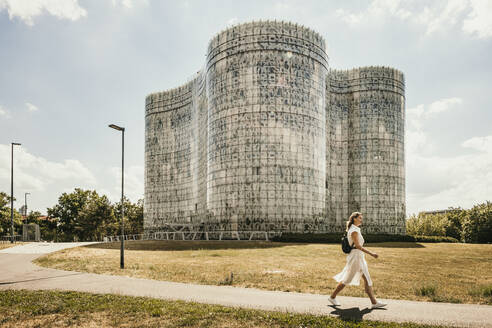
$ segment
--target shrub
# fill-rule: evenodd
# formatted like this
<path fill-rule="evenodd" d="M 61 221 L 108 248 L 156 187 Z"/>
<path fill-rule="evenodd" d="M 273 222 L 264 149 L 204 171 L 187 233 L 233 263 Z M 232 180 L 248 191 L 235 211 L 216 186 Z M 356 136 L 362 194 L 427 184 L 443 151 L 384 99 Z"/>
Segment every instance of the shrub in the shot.
<path fill-rule="evenodd" d="M 228 274 L 223 281 L 219 281 L 219 285 L 233 285 L 234 279 L 234 275 L 232 271 L 229 276 Z"/>
<path fill-rule="evenodd" d="M 488 303 L 492 304 L 492 285 L 481 285 L 483 286 L 478 286 L 473 288 L 469 291 L 469 295 L 477 297 L 484 298 Z"/>
<path fill-rule="evenodd" d="M 438 243 L 444 242 L 451 243 L 457 243 L 460 241 L 456 239 L 456 238 L 444 236 L 412 236 L 416 242 Z"/>
<path fill-rule="evenodd" d="M 471 209 L 467 211 L 463 224 L 463 240 L 468 243 L 488 243 L 492 242 L 492 203 L 488 201 L 486 203 L 480 204 L 475 206 Z"/>
<path fill-rule="evenodd" d="M 284 233 L 280 236 L 276 236 L 272 238 L 272 241 L 278 242 L 305 243 L 340 243 L 342 235 L 338 234 L 330 234 L 326 233 L 322 234 L 306 233 L 307 234 L 299 233 Z"/>
<path fill-rule="evenodd" d="M 415 292 L 417 296 L 429 296 L 429 297 L 437 295 L 436 294 L 436 287 L 432 285 L 424 285 L 426 286 L 422 286 L 416 289 Z"/>
<path fill-rule="evenodd" d="M 491 286 L 487 286 L 482 288 L 482 295 L 485 297 L 490 297 L 488 298 L 492 297 L 492 284 Z"/>
<path fill-rule="evenodd" d="M 327 233 L 321 234 L 316 234 L 310 233 L 306 234 L 296 233 L 285 233 L 280 236 L 277 236 L 272 239 L 272 241 L 281 242 L 287 242 L 310 243 L 321 243 L 336 244 L 341 242 L 342 234 Z M 398 235 L 376 234 L 364 234 L 364 239 L 366 243 L 391 242 L 414 242 L 415 240 L 414 236 L 404 235 Z"/>
<path fill-rule="evenodd" d="M 451 237 L 439 236 L 422 236 L 400 235 L 376 234 L 363 234 L 366 243 L 395 242 L 424 242 L 433 243 L 444 242 L 455 243 L 460 242 L 456 239 Z M 285 233 L 280 236 L 272 237 L 272 241 L 278 242 L 297 243 L 319 243 L 336 244 L 341 242 L 342 234 L 316 234 L 308 233 L 310 234 L 292 233 Z"/>
<path fill-rule="evenodd" d="M 413 236 L 407 235 L 399 235 L 379 234 L 363 234 L 365 242 L 369 243 L 390 242 L 414 242 L 416 241 Z"/>
<path fill-rule="evenodd" d="M 406 228 L 407 234 L 412 235 L 440 236 L 446 236 L 446 227 L 448 223 L 447 217 L 443 214 L 434 214 L 430 215 L 428 214 L 420 213 L 416 216 L 412 216 L 406 223 Z"/>
<path fill-rule="evenodd" d="M 452 208 L 450 212 L 446 213 L 447 220 L 447 224 L 445 228 L 445 235 L 451 237 L 455 238 L 458 240 L 462 240 L 463 223 L 466 215 L 467 211 L 460 208 Z"/>
<path fill-rule="evenodd" d="M 446 213 L 440 214 L 430 214 L 420 213 L 409 218 L 406 223 L 406 230 L 408 234 L 416 236 L 445 236 L 454 238 L 460 241 L 471 243 L 488 243 L 492 242 L 492 203 L 488 201 L 484 203 L 479 204 L 468 210 L 457 208 L 451 208 Z"/>

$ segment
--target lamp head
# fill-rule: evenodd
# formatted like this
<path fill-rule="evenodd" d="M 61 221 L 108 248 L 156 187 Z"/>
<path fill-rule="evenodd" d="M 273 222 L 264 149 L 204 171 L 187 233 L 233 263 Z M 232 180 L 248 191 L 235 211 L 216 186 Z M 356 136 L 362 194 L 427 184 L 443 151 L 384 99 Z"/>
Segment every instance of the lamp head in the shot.
<path fill-rule="evenodd" d="M 121 127 L 114 124 L 107 125 L 110 126 L 108 127 L 115 129 L 119 131 L 123 131 L 126 129 L 123 127 Z"/>

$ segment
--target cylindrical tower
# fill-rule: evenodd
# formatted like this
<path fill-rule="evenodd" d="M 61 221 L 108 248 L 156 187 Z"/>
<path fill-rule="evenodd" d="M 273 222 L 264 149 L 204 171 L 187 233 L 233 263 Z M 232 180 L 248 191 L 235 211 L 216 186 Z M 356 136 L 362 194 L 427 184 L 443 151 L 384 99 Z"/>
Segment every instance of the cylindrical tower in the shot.
<path fill-rule="evenodd" d="M 348 205 L 350 209 L 363 211 L 365 218 L 364 226 L 367 232 L 376 233 L 405 234 L 405 183 L 404 160 L 404 112 L 405 108 L 404 77 L 400 71 L 391 68 L 381 67 L 363 67 L 349 71 L 349 78 L 353 104 L 349 113 L 348 133 Z"/>
<path fill-rule="evenodd" d="M 207 206 L 215 222 L 224 230 L 257 231 L 285 230 L 296 231 L 316 230 L 316 225 L 325 208 L 325 157 L 326 147 L 325 124 L 325 97 L 326 77 L 328 65 L 324 39 L 311 30 L 294 24 L 279 22 L 254 22 L 233 27 L 218 34 L 209 44 L 206 69 L 206 81 L 208 104 L 208 155 Z"/>
<path fill-rule="evenodd" d="M 195 209 L 195 202 L 193 190 L 192 161 L 191 162 L 193 140 L 192 136 L 193 110 L 192 101 L 194 80 L 183 86 L 167 91 L 151 94 L 146 98 L 145 160 L 145 184 L 144 227 L 146 231 L 152 231 L 154 227 L 158 229 L 167 223 L 179 223 L 186 222 Z"/>
<path fill-rule="evenodd" d="M 348 159 L 348 154 L 349 130 L 348 123 L 353 104 L 353 98 L 348 70 L 335 70 L 331 69 L 327 78 L 327 87 L 326 96 L 327 100 L 326 115 L 326 136 L 327 140 L 326 151 L 326 202 L 327 222 L 326 227 L 329 232 L 342 232 L 345 228 L 345 223 L 349 216 L 355 209 L 350 207 L 348 201 L 349 197 L 348 178 L 349 180 Z"/>

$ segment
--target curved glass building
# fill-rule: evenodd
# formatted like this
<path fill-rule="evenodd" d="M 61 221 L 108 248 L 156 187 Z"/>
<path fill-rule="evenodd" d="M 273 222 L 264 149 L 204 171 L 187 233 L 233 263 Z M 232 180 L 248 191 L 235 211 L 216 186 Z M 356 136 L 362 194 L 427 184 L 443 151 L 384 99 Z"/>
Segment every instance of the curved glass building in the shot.
<path fill-rule="evenodd" d="M 324 40 L 318 33 L 296 24 L 266 21 L 242 24 L 221 32 L 210 41 L 205 66 L 191 81 L 176 89 L 150 94 L 146 99 L 145 184 L 144 228 L 147 232 L 156 231 L 168 226 L 187 226 L 214 231 L 338 232 L 344 230 L 344 223 L 352 211 L 364 212 L 366 232 L 405 234 L 404 110 L 404 76 L 399 70 L 383 67 L 366 67 L 343 71 L 329 69 Z"/>

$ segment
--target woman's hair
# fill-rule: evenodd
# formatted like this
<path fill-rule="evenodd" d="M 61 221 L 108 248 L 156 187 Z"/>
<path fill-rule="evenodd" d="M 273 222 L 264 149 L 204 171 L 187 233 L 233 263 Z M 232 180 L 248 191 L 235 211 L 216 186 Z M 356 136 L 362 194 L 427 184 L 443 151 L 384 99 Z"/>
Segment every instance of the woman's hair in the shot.
<path fill-rule="evenodd" d="M 358 212 L 353 212 L 350 216 L 348 221 L 347 222 L 347 226 L 346 231 L 348 231 L 353 223 L 354 223 L 354 219 L 359 217 L 362 213 Z"/>

